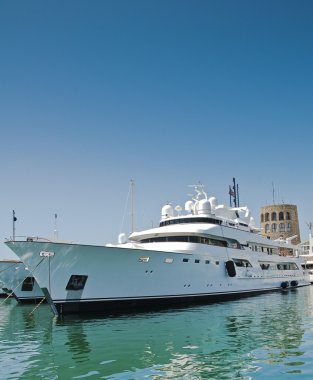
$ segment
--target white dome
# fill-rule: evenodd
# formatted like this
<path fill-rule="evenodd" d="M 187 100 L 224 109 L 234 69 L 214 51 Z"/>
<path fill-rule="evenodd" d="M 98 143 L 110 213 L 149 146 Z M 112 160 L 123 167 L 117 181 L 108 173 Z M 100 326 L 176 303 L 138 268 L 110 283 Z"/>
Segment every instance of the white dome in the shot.
<path fill-rule="evenodd" d="M 210 197 L 209 200 L 211 207 L 212 211 L 213 210 L 218 206 L 218 202 L 216 197 Z"/>
<path fill-rule="evenodd" d="M 187 201 L 185 204 L 185 211 L 187 211 L 192 212 L 194 208 L 194 205 L 192 201 Z"/>
<path fill-rule="evenodd" d="M 170 204 L 166 205 L 162 207 L 161 218 L 164 219 L 171 217 L 173 217 L 173 208 Z"/>
<path fill-rule="evenodd" d="M 199 201 L 198 208 L 198 213 L 199 215 L 210 214 L 211 212 L 211 204 L 208 199 L 203 199 Z"/>

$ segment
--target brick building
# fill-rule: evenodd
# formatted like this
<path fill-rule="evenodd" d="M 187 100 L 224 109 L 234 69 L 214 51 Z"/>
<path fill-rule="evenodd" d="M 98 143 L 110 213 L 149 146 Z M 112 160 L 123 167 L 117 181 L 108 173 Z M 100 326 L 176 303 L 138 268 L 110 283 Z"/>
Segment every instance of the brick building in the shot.
<path fill-rule="evenodd" d="M 298 218 L 297 206 L 289 204 L 274 204 L 262 207 L 261 206 L 260 215 L 260 221 L 261 231 L 262 235 L 267 236 L 271 239 L 279 239 L 280 237 L 284 239 L 297 235 L 291 242 L 294 244 L 299 244 L 301 240 L 300 235 L 299 223 Z"/>

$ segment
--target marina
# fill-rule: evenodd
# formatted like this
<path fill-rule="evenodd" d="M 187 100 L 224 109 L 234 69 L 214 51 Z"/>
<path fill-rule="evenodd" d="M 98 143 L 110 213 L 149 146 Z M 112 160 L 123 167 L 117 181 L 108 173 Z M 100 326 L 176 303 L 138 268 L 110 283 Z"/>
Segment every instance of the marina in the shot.
<path fill-rule="evenodd" d="M 120 380 L 313 380 L 313 207 L 311 177 L 313 126 L 312 90 L 313 44 L 313 1 L 247 1 L 177 0 L 165 1 L 127 0 L 17 1 L 2 1 L 0 16 L 1 45 L 0 96 L 1 165 L 0 230 L 0 380 L 74 380 L 95 379 Z"/>

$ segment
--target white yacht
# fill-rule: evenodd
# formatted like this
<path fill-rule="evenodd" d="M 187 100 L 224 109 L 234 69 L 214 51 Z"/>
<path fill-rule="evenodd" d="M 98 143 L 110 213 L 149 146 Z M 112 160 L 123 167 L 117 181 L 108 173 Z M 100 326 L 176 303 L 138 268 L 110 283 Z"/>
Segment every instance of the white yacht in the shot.
<path fill-rule="evenodd" d="M 263 292 L 309 285 L 308 272 L 301 267 L 301 259 L 294 254 L 296 247 L 285 241 L 274 241 L 261 236 L 247 207 L 229 207 L 218 204 L 216 197 L 208 197 L 201 185 L 195 187 L 195 195 L 185 205 L 185 213 L 179 205 L 173 208 L 169 203 L 162 208 L 161 221 L 158 227 L 131 233 L 127 240 L 125 235 L 120 235 L 118 244 L 101 246 L 67 243 L 31 237 L 20 240 L 9 240 L 5 243 L 26 265 L 39 284 L 55 314 L 77 313 L 99 311 L 137 310 L 142 307 L 218 301 L 256 294 Z"/>
<path fill-rule="evenodd" d="M 313 237 L 312 235 L 313 223 L 308 223 L 308 224 L 310 231 L 309 236 L 309 240 L 299 245 L 299 250 L 300 256 L 303 260 L 303 262 L 302 267 L 308 270 L 311 284 L 313 283 Z"/>
<path fill-rule="evenodd" d="M 23 263 L 19 260 L 9 259 L 2 259 L 0 262 L 0 284 L 2 292 L 2 297 L 12 296 L 20 303 L 32 302 L 36 302 L 40 300 L 44 297 L 40 287 Z"/>

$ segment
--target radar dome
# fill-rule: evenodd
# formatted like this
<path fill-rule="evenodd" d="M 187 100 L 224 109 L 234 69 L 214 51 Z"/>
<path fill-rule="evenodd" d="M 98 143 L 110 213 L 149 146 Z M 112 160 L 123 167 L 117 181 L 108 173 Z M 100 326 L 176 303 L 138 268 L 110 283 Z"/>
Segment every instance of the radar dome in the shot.
<path fill-rule="evenodd" d="M 170 217 L 173 217 L 173 208 L 172 206 L 168 204 L 168 205 L 163 206 L 162 209 L 161 217 L 162 219 L 166 219 Z"/>
<path fill-rule="evenodd" d="M 199 215 L 210 214 L 211 212 L 211 204 L 208 199 L 203 199 L 199 201 L 198 208 L 198 213 Z"/>
<path fill-rule="evenodd" d="M 210 197 L 209 200 L 211 207 L 212 211 L 213 210 L 218 206 L 218 202 L 216 197 Z"/>
<path fill-rule="evenodd" d="M 191 212 L 193 211 L 194 205 L 192 201 L 187 201 L 185 204 L 185 210 Z"/>

